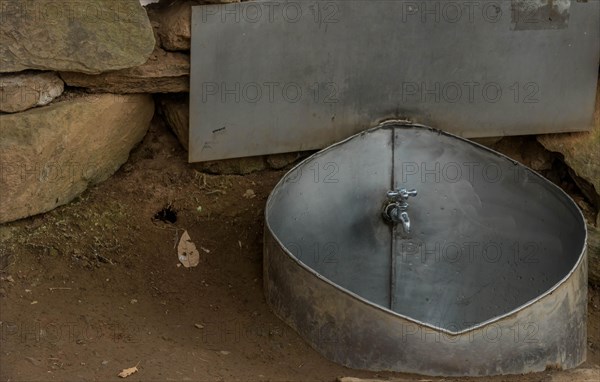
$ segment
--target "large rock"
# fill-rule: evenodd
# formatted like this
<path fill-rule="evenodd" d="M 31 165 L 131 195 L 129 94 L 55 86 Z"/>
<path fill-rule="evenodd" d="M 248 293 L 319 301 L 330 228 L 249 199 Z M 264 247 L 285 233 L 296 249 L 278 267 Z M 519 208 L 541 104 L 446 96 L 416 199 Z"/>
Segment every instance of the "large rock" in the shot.
<path fill-rule="evenodd" d="M 575 179 L 587 198 L 598 208 L 600 208 L 600 82 L 597 99 L 593 130 L 589 132 L 558 134 L 539 135 L 537 139 L 545 148 L 551 151 L 560 153 L 564 158 L 564 162 L 572 169 L 576 176 Z"/>
<path fill-rule="evenodd" d="M 82 72 L 91 74 L 131 67 L 143 64 L 153 51 L 155 42 L 151 25 L 145 10 L 140 4 L 139 0 L 96 0 L 74 1 L 36 0 L 2 0 L 0 10 L 0 72 L 15 72 L 27 69 L 33 69 Z"/>
<path fill-rule="evenodd" d="M 35 108 L 21 113 L 0 115 L 0 187 L 2 194 L 0 201 L 0 223 L 6 222 L 45 212 L 67 203 L 91 185 L 105 180 L 125 162 L 133 146 L 142 139 L 146 132 L 154 112 L 154 104 L 151 95 L 130 95 L 124 96 L 105 94 L 101 95 L 87 95 L 39 108 Z"/>
<path fill-rule="evenodd" d="M 173 130 L 179 141 L 186 151 L 188 150 L 189 142 L 189 96 L 186 94 L 179 94 L 175 95 L 162 97 L 158 101 L 161 114 L 169 127 Z"/>
<path fill-rule="evenodd" d="M 189 55 L 181 53 L 167 52 L 157 47 L 145 64 L 136 67 L 94 75 L 72 72 L 62 72 L 61 76 L 65 83 L 70 86 L 87 88 L 94 91 L 117 93 L 168 93 L 189 92 L 189 82 L 190 60 Z"/>
<path fill-rule="evenodd" d="M 17 74 L 0 75 L 0 111 L 12 113 L 26 110 L 36 106 L 42 106 L 48 104 L 55 98 L 61 95 L 64 89 L 64 83 L 55 73 L 49 72 L 38 73 L 34 72 Z"/>
<path fill-rule="evenodd" d="M 160 9 L 156 14 L 159 24 L 158 33 L 163 49 L 174 51 L 190 50 L 191 32 L 191 6 L 198 2 L 186 1 L 171 2 L 171 4 Z"/>
<path fill-rule="evenodd" d="M 163 0 L 159 5 L 149 7 L 149 15 L 151 19 L 158 24 L 157 33 L 163 48 L 172 51 L 186 51 L 190 50 L 191 42 L 191 7 L 200 4 L 211 4 L 239 2 L 239 0 Z"/>

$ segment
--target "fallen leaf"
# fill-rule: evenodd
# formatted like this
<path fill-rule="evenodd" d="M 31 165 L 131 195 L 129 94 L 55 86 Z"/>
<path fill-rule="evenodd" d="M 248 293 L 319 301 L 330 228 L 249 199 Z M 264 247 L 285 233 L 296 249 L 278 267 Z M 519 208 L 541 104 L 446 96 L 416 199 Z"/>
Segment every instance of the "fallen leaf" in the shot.
<path fill-rule="evenodd" d="M 192 241 L 187 231 L 184 231 L 180 239 L 178 247 L 178 256 L 179 260 L 184 267 L 188 268 L 197 266 L 199 262 L 199 253 L 195 245 Z"/>
<path fill-rule="evenodd" d="M 139 365 L 139 361 L 136 365 L 130 368 L 123 369 L 118 375 L 119 377 L 124 378 L 125 378 L 139 371 L 137 367 Z"/>

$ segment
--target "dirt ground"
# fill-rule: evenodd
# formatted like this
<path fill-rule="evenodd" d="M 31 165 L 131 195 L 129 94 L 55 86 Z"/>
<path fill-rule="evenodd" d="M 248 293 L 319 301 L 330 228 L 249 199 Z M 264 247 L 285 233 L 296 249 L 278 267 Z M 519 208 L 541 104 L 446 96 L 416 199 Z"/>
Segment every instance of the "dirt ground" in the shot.
<path fill-rule="evenodd" d="M 186 163 L 186 154 L 174 137 L 160 122 L 155 121 L 149 133 L 127 163 L 109 180 L 87 191 L 73 203 L 43 215 L 0 226 L 0 327 L 0 381 L 101 381 L 120 380 L 116 375 L 123 369 L 137 365 L 139 371 L 126 379 L 132 381 L 331 381 L 341 376 L 380 378 L 403 377 L 417 381 L 438 379 L 387 373 L 374 373 L 351 370 L 325 360 L 271 313 L 264 300 L 262 288 L 262 253 L 263 209 L 269 193 L 284 171 L 266 171 L 246 176 L 214 176 L 202 174 Z M 587 368 L 600 364 L 600 291 L 590 289 L 588 332 L 589 340 Z M 201 252 L 200 265 L 189 269 L 180 266 L 174 245 L 185 229 Z M 548 371 L 540 374 L 478 379 L 488 381 L 547 381 L 559 371 Z M 169 204 L 177 211 L 177 222 L 170 224 L 152 220 L 155 214 Z"/>

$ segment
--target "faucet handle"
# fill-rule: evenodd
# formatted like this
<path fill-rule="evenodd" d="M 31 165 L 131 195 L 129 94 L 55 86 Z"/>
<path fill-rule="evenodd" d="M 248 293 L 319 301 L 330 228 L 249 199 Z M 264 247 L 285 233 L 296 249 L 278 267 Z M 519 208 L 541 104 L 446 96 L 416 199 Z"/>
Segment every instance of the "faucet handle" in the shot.
<path fill-rule="evenodd" d="M 416 189 L 412 189 L 408 190 L 404 189 L 401 189 L 400 192 L 402 196 L 403 199 L 408 199 L 408 197 L 416 197 L 418 193 Z"/>
<path fill-rule="evenodd" d="M 413 197 L 417 196 L 417 191 L 416 189 L 412 189 L 408 190 L 404 188 L 401 188 L 401 189 L 389 191 L 388 192 L 387 194 L 388 198 L 395 200 L 400 200 L 404 201 L 408 200 L 409 197 Z"/>

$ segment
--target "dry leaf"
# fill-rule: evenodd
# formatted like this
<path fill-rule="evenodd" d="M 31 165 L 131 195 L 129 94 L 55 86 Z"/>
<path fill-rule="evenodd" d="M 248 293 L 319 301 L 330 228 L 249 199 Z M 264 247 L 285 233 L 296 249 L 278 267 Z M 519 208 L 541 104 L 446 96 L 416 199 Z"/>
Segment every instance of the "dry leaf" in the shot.
<path fill-rule="evenodd" d="M 187 231 L 185 230 L 180 239 L 178 247 L 178 256 L 179 260 L 186 268 L 193 267 L 197 266 L 199 262 L 199 253 L 195 245 L 192 241 Z"/>
<path fill-rule="evenodd" d="M 137 372 L 138 370 L 137 366 L 139 365 L 139 361 L 137 365 L 130 368 L 124 369 L 118 374 L 119 377 L 124 378 L 125 378 Z"/>

